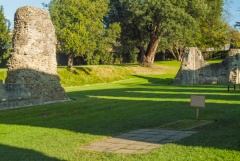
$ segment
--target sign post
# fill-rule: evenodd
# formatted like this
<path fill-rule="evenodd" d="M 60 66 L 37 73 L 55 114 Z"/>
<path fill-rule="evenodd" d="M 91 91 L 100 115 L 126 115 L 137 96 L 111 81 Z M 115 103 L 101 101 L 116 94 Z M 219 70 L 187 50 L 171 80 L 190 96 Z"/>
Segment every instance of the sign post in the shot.
<path fill-rule="evenodd" d="M 205 107 L 205 96 L 193 95 L 191 95 L 191 99 L 190 104 L 191 107 L 195 107 L 196 109 L 196 120 L 199 121 L 199 108 Z"/>

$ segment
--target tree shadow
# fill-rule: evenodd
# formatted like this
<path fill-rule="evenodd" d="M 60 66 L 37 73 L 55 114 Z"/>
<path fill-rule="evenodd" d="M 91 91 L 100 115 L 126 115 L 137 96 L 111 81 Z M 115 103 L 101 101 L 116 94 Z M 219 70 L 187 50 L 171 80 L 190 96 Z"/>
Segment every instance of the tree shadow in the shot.
<path fill-rule="evenodd" d="M 87 74 L 87 75 L 91 75 L 91 73 L 92 69 L 88 67 L 76 67 L 74 68 L 78 71 L 81 71 Z M 78 73 L 78 72 L 77 71 L 77 73 Z"/>
<path fill-rule="evenodd" d="M 0 160 L 11 161 L 19 161 L 32 160 L 36 160 L 53 161 L 60 161 L 59 159 L 50 157 L 43 154 L 35 151 L 33 150 L 18 148 L 5 145 L 0 144 L 0 152 L 1 158 Z"/>
<path fill-rule="evenodd" d="M 83 90 L 79 89 L 78 91 L 68 92 L 68 96 L 75 99 L 73 101 L 41 106 L 21 109 L 10 110 L 0 114 L 0 123 L 8 124 L 25 125 L 40 127 L 55 128 L 68 130 L 81 133 L 105 136 L 115 136 L 133 130 L 147 128 L 155 128 L 165 124 L 184 119 L 195 119 L 195 109 L 190 108 L 190 94 L 197 94 L 206 95 L 207 101 L 207 107 L 200 110 L 200 119 L 215 120 L 212 124 L 195 129 L 198 133 L 176 143 L 182 145 L 193 146 L 212 147 L 221 149 L 240 150 L 239 143 L 236 142 L 236 135 L 238 139 L 238 132 L 236 127 L 240 127 L 240 110 L 238 107 L 239 94 L 232 94 L 225 91 L 224 85 L 210 85 L 188 86 L 173 86 L 165 84 L 171 79 L 157 79 L 149 77 L 138 77 L 140 78 L 147 79 L 149 83 L 144 84 L 140 82 L 134 86 L 123 81 L 120 87 L 108 86 L 102 88 L 101 84 L 97 87 L 90 87 Z M 237 102 L 230 104 L 227 102 L 231 100 Z M 221 139 L 225 142 L 223 144 L 219 142 Z M 221 103 L 216 103 L 217 100 L 221 100 Z M 15 119 L 9 119 L 12 115 Z M 223 129 L 227 129 L 227 133 Z"/>
<path fill-rule="evenodd" d="M 171 85 L 173 80 L 172 78 L 167 78 L 163 79 L 149 76 L 135 75 L 132 76 L 139 78 L 145 79 L 151 84 L 147 84 L 145 85 L 157 86 L 161 84 L 167 85 Z"/>

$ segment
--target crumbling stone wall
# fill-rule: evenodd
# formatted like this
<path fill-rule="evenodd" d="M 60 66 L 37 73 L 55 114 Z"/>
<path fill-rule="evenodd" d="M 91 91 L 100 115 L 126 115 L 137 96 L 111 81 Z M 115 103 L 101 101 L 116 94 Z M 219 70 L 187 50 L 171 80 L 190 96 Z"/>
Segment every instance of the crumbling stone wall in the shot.
<path fill-rule="evenodd" d="M 240 75 L 239 71 L 240 65 L 240 49 L 233 49 L 229 50 L 228 55 L 222 62 L 223 63 L 215 64 L 208 64 L 204 59 L 199 49 L 195 47 L 190 47 L 192 48 L 188 48 L 183 56 L 183 61 L 181 66 L 173 82 L 173 84 L 183 84 L 181 85 L 188 84 L 218 84 L 235 83 L 239 83 L 240 79 Z"/>
<path fill-rule="evenodd" d="M 56 48 L 56 43 L 55 30 L 48 12 L 42 9 L 27 6 L 20 8 L 16 11 L 15 16 L 14 22 L 15 22 L 14 28 L 13 41 L 13 47 L 10 58 L 8 62 L 8 68 L 7 77 L 5 82 L 8 84 L 24 84 L 31 94 L 31 98 L 41 98 L 42 103 L 53 101 L 68 100 L 67 96 L 64 90 L 61 86 L 59 82 L 60 80 L 57 73 Z"/>
<path fill-rule="evenodd" d="M 0 82 L 0 110 L 13 108 L 29 106 L 34 105 L 39 105 L 43 103 L 42 99 L 40 98 L 35 98 L 31 96 L 31 94 L 27 88 L 25 88 L 24 84 L 4 84 L 1 79 Z"/>

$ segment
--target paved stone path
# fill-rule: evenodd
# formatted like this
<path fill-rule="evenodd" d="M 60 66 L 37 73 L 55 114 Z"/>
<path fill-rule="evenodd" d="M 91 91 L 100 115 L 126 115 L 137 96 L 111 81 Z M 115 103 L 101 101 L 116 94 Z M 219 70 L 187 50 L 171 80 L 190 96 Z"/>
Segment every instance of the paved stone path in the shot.
<path fill-rule="evenodd" d="M 177 131 L 173 130 L 151 129 L 139 129 L 141 130 L 132 131 L 128 133 L 117 136 L 110 138 L 84 146 L 84 149 L 97 151 L 104 152 L 110 152 L 119 153 L 132 154 L 147 153 L 167 143 L 171 143 L 190 136 L 197 132 L 191 131 Z"/>

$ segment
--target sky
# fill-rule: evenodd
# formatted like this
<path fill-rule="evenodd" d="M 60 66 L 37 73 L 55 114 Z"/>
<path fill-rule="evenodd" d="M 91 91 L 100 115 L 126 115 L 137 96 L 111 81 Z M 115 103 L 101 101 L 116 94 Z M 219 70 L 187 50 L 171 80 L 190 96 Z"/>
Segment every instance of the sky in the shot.
<path fill-rule="evenodd" d="M 46 3 L 46 4 L 50 2 L 50 0 L 0 0 L 0 6 L 1 4 L 4 8 L 4 13 L 6 18 L 10 20 L 12 25 L 10 26 L 13 28 L 14 17 L 15 11 L 16 13 L 17 8 L 24 6 L 32 6 L 40 8 L 44 8 L 43 7 L 42 3 Z M 240 10 L 240 0 L 227 0 L 231 2 L 225 7 L 230 13 L 230 15 L 226 17 L 228 22 L 232 26 L 234 25 L 236 21 L 240 21 L 240 11 L 236 11 L 239 10 Z"/>
<path fill-rule="evenodd" d="M 47 4 L 51 1 L 49 0 L 0 0 L 0 6 L 2 5 L 4 9 L 4 14 L 7 19 L 10 20 L 11 24 L 11 28 L 13 28 L 14 22 L 14 15 L 16 11 L 19 7 L 27 6 L 31 6 L 39 8 L 43 8 L 42 2 Z"/>
<path fill-rule="evenodd" d="M 231 26 L 235 26 L 233 25 L 237 22 L 240 22 L 240 0 L 228 0 L 229 2 L 229 3 L 225 5 L 225 11 L 226 9 L 229 13 L 230 14 L 226 17 L 227 19 L 227 20 Z"/>

